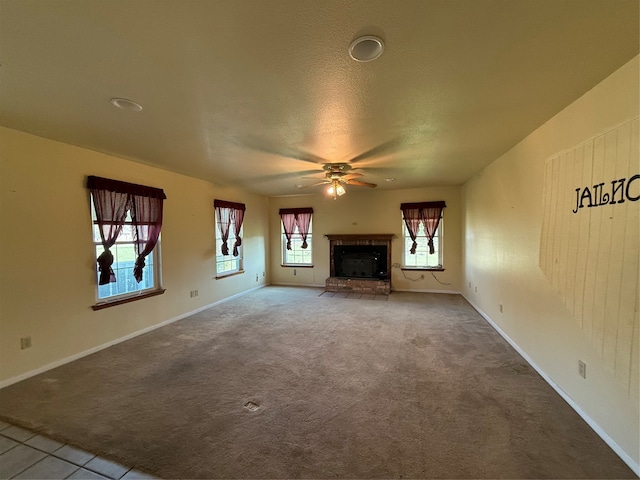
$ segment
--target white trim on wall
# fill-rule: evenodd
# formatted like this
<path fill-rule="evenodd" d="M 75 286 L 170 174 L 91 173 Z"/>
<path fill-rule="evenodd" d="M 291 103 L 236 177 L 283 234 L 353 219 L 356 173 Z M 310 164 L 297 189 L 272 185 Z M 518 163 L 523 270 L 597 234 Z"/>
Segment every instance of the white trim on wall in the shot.
<path fill-rule="evenodd" d="M 447 290 L 424 289 L 415 290 L 417 289 L 397 289 L 393 288 L 391 292 L 401 292 L 424 293 L 433 293 L 450 294 L 461 295 L 461 291 Z"/>
<path fill-rule="evenodd" d="M 551 386 L 602 439 L 633 471 L 636 475 L 640 476 L 640 465 L 633 460 L 630 455 L 625 452 L 589 415 L 585 413 L 575 401 L 565 392 L 538 366 L 533 361 L 498 325 L 469 298 L 463 293 L 462 295 L 477 312 L 507 341 L 540 376 Z"/>

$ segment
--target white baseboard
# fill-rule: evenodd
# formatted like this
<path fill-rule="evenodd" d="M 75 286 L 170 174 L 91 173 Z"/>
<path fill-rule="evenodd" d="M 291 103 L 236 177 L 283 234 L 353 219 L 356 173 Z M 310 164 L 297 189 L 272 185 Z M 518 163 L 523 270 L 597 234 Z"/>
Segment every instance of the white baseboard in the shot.
<path fill-rule="evenodd" d="M 462 294 L 469 303 L 525 360 L 578 414 L 602 439 L 633 471 L 636 475 L 640 476 L 640 465 L 609 436 L 590 416 L 583 411 L 579 405 L 538 366 L 534 362 L 496 323 L 471 300 Z"/>
<path fill-rule="evenodd" d="M 276 286 L 280 286 L 301 287 L 306 287 L 321 288 L 325 288 L 326 284 L 319 284 L 299 283 L 272 283 L 271 285 Z"/>
<path fill-rule="evenodd" d="M 440 290 L 428 289 L 424 290 L 408 289 L 397 289 L 393 288 L 391 292 L 398 292 L 421 293 L 433 293 L 448 294 L 452 294 L 461 295 L 461 292 L 457 291 L 449 290 Z"/>
<path fill-rule="evenodd" d="M 248 293 L 264 287 L 265 285 L 261 285 L 220 300 L 208 305 L 204 306 L 153 325 L 92 348 L 48 364 L 38 368 L 0 382 L 0 389 L 7 387 L 11 385 L 79 359 L 92 354 L 109 347 L 162 327 L 200 312 L 212 307 L 239 297 Z"/>

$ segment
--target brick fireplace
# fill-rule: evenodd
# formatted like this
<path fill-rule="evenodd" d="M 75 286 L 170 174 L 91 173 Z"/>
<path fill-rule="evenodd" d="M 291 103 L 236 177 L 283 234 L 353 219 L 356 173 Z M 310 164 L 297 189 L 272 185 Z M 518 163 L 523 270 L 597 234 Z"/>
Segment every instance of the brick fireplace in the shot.
<path fill-rule="evenodd" d="M 330 234 L 326 235 L 330 242 L 330 277 L 326 279 L 325 290 L 332 292 L 349 292 L 371 294 L 389 294 L 391 290 L 391 244 L 394 234 Z"/>

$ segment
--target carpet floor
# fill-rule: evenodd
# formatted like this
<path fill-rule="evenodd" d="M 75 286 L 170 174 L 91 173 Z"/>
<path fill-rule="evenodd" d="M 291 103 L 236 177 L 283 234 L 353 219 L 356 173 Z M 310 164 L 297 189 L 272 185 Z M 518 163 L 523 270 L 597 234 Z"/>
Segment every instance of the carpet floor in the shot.
<path fill-rule="evenodd" d="M 636 478 L 630 469 L 461 296 L 393 292 L 386 302 L 322 296 L 320 289 L 271 286 L 254 291 L 197 314 L 0 390 L 1 419 L 164 478 Z"/>

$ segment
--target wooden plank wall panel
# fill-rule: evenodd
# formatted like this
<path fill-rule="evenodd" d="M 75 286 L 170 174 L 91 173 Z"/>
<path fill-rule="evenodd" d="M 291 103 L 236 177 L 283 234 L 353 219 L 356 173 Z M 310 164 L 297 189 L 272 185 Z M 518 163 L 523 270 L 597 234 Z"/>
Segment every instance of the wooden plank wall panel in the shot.
<path fill-rule="evenodd" d="M 581 215 L 591 214 L 591 226 L 590 235 L 591 239 L 589 253 L 587 260 L 589 275 L 593 280 L 593 290 L 590 294 L 593 306 L 590 311 L 592 326 L 592 342 L 595 348 L 600 350 L 601 355 L 603 345 L 605 312 L 604 307 L 606 279 L 606 272 L 602 267 L 610 260 L 611 246 L 606 241 L 607 227 L 603 224 L 605 215 L 613 214 L 614 206 L 606 206 L 587 209 L 587 207 L 576 214 Z M 605 176 L 605 134 L 594 140 L 593 171 L 591 181 L 583 186 L 591 186 L 600 182 L 613 180 Z M 592 192 L 597 198 L 597 189 L 593 188 Z"/>
<path fill-rule="evenodd" d="M 590 222 L 589 216 L 585 215 L 577 216 L 579 225 L 576 249 L 576 269 L 574 289 L 575 293 L 574 302 L 574 317 L 578 320 L 579 324 L 586 333 L 590 336 L 590 325 L 585 326 L 583 313 L 584 307 L 584 297 L 586 278 L 586 271 L 587 265 L 584 261 L 584 256 L 588 250 Z M 578 149 L 578 157 L 582 165 L 576 165 L 575 171 L 579 173 L 582 167 L 582 178 L 591 177 L 592 144 L 587 144 Z"/>
<path fill-rule="evenodd" d="M 622 324 L 623 320 L 620 316 L 620 307 L 622 287 L 622 271 L 617 269 L 624 264 L 624 248 L 617 247 L 620 241 L 624 242 L 627 223 L 628 209 L 630 202 L 615 205 L 615 215 L 607 217 L 609 238 L 607 240 L 611 247 L 607 263 L 602 267 L 606 271 L 605 298 L 603 304 L 603 310 L 608 317 L 618 318 Z M 627 166 L 629 162 L 628 148 L 630 137 L 630 124 L 622 126 L 617 132 L 611 132 L 605 136 L 605 178 L 617 179 L 627 177 Z M 602 349 L 604 361 L 610 369 L 615 370 L 616 366 L 618 334 L 620 327 L 619 322 L 605 322 Z M 621 349 L 626 348 L 622 344 Z M 606 256 L 600 256 L 606 259 Z"/>
<path fill-rule="evenodd" d="M 625 234 L 623 242 L 617 242 L 616 247 L 622 249 L 624 258 L 629 260 L 623 262 L 621 280 L 621 290 L 619 311 L 621 320 L 617 334 L 616 365 L 616 376 L 621 380 L 625 380 L 626 372 L 619 367 L 628 364 L 632 366 L 629 374 L 630 388 L 637 391 L 640 376 L 638 370 L 640 346 L 638 342 L 639 333 L 639 296 L 638 279 L 640 274 L 638 249 L 640 244 L 640 215 L 638 202 L 619 204 L 619 206 L 625 206 L 627 222 L 625 226 Z M 628 163 L 637 166 L 640 148 L 639 143 L 639 122 L 637 121 L 630 125 L 628 138 L 629 148 L 625 148 L 622 142 L 621 149 L 624 155 L 628 155 Z M 628 338 L 632 338 L 636 341 L 629 346 Z M 624 164 L 619 167 L 624 172 Z"/>
<path fill-rule="evenodd" d="M 576 282 L 576 277 L 578 270 L 578 250 L 576 247 L 576 239 L 573 238 L 568 252 L 566 286 L 566 291 L 567 305 L 573 316 L 576 314 L 576 308 L 577 288 L 582 288 L 582 283 Z M 567 164 L 571 172 L 576 171 L 576 168 L 581 168 L 584 148 L 580 148 L 571 152 L 570 158 L 567 159 Z M 580 228 L 580 218 L 575 215 L 570 216 L 569 232 L 578 232 L 578 239 Z"/>
<path fill-rule="evenodd" d="M 636 119 L 546 160 L 544 169 L 543 214 L 539 265 L 596 351 L 600 354 L 605 365 L 614 373 L 617 380 L 628 389 L 637 389 L 639 382 L 639 300 L 640 202 L 634 199 L 640 194 L 640 179 L 635 180 L 627 193 L 627 180 L 640 173 L 639 121 Z M 614 184 L 625 179 L 625 190 L 612 195 Z"/>

